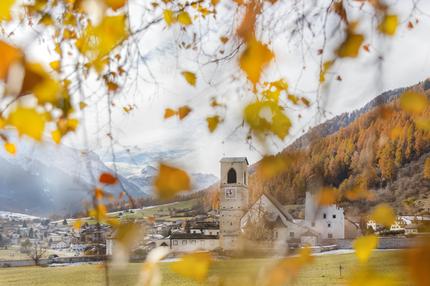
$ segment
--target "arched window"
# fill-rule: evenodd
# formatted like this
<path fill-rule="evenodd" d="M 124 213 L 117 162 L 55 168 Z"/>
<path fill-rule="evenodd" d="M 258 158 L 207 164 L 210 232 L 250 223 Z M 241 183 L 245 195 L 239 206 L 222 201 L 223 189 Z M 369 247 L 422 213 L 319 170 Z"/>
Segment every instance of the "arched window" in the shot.
<path fill-rule="evenodd" d="M 236 171 L 232 168 L 230 168 L 229 172 L 228 170 L 227 178 L 227 182 L 228 184 L 235 183 L 237 182 L 237 178 Z"/>
<path fill-rule="evenodd" d="M 246 173 L 245 171 L 243 175 L 244 181 L 244 185 L 246 185 L 247 184 L 246 179 Z"/>

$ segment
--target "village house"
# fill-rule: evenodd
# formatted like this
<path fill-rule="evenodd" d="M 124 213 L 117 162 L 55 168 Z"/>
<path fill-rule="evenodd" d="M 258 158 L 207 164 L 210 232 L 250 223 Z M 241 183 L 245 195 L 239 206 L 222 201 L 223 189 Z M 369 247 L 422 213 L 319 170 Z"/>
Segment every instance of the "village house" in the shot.
<path fill-rule="evenodd" d="M 410 236 L 410 235 L 414 235 L 418 234 L 418 225 L 414 224 L 410 224 L 410 225 L 405 226 L 404 231 L 405 229 L 405 235 Z"/>

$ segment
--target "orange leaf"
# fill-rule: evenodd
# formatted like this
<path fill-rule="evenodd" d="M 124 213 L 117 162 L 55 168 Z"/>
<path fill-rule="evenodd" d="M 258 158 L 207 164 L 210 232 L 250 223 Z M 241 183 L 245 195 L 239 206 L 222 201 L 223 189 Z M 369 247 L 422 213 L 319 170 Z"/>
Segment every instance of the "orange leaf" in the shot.
<path fill-rule="evenodd" d="M 164 119 L 166 119 L 171 117 L 175 115 L 176 115 L 177 112 L 174 110 L 170 108 L 166 108 L 165 111 L 164 115 Z"/>
<path fill-rule="evenodd" d="M 112 175 L 109 173 L 102 173 L 99 178 L 99 182 L 101 183 L 110 185 L 118 183 L 117 182 L 117 178 Z"/>
<path fill-rule="evenodd" d="M 183 106 L 178 109 L 178 115 L 181 120 L 187 116 L 192 110 L 192 109 L 187 106 Z"/>
<path fill-rule="evenodd" d="M 103 190 L 99 188 L 95 188 L 94 194 L 96 199 L 102 199 L 104 196 L 104 192 Z"/>
<path fill-rule="evenodd" d="M 18 49 L 6 43 L 7 42 L 0 41 L 0 52 L 2 59 L 1 57 L 0 66 L 0 80 L 1 80 L 5 79 L 8 73 L 9 69 L 12 65 L 21 61 L 23 57 L 23 56 L 22 52 Z"/>

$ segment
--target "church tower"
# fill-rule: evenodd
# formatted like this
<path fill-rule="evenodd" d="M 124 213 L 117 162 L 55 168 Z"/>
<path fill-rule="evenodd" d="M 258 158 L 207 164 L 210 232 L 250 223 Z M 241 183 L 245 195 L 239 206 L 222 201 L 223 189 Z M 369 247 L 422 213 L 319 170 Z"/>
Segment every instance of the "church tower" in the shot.
<path fill-rule="evenodd" d="M 247 157 L 233 157 L 231 158 L 222 158 L 220 162 L 220 167 L 221 171 L 220 178 L 220 192 L 219 196 L 220 200 L 220 242 L 222 250 L 237 250 L 240 233 L 240 221 L 248 208 L 248 175 L 247 171 L 248 165 Z"/>

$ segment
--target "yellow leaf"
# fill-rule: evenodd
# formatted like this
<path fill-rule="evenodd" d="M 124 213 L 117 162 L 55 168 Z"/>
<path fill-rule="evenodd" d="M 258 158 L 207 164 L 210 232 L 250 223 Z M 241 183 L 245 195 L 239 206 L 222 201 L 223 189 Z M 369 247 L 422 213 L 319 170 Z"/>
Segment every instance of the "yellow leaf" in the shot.
<path fill-rule="evenodd" d="M 159 173 L 154 182 L 154 186 L 159 197 L 163 199 L 168 199 L 174 197 L 178 193 L 182 191 L 189 191 L 191 187 L 191 183 L 188 174 L 184 171 L 180 169 L 173 167 L 160 163 L 159 169 Z"/>
<path fill-rule="evenodd" d="M 355 253 L 359 261 L 363 263 L 367 262 L 372 252 L 376 247 L 378 242 L 378 237 L 374 235 L 366 235 L 368 236 L 363 236 L 358 238 L 354 240 L 353 245 L 354 250 L 355 248 Z"/>
<path fill-rule="evenodd" d="M 208 127 L 208 128 L 211 133 L 214 132 L 218 125 L 220 121 L 220 120 L 219 116 L 215 115 L 216 116 L 208 117 L 206 119 Z"/>
<path fill-rule="evenodd" d="M 114 48 L 127 38 L 126 19 L 124 15 L 120 15 L 116 16 L 111 16 L 105 17 L 98 27 L 95 28 L 95 33 L 100 40 L 97 47 L 101 55 L 107 55 Z"/>
<path fill-rule="evenodd" d="M 6 142 L 4 146 L 5 150 L 9 153 L 13 155 L 16 154 L 16 148 L 14 144 L 12 143 Z"/>
<path fill-rule="evenodd" d="M 123 42 L 127 38 L 128 34 L 126 23 L 126 17 L 122 14 L 114 16 L 105 16 L 99 25 L 95 27 L 89 23 L 83 34 L 76 42 L 76 46 L 81 53 L 89 58 L 93 67 L 99 72 L 101 71 L 108 62 L 107 56 L 112 50 Z"/>
<path fill-rule="evenodd" d="M 58 129 L 53 131 L 52 131 L 51 135 L 53 140 L 56 144 L 60 144 L 61 142 L 62 135 L 60 131 Z"/>
<path fill-rule="evenodd" d="M 266 132 L 271 132 L 276 135 L 283 140 L 288 133 L 291 126 L 291 122 L 287 116 L 283 113 L 283 109 L 275 102 L 271 101 L 257 101 L 246 106 L 244 112 L 244 120 L 250 127 L 254 132 L 262 134 Z"/>
<path fill-rule="evenodd" d="M 395 213 L 391 206 L 385 203 L 383 203 L 378 205 L 374 208 L 372 213 L 370 217 L 377 223 L 389 227 L 395 222 L 396 216 L 395 218 Z"/>
<path fill-rule="evenodd" d="M 73 227 L 75 230 L 75 231 L 79 231 L 81 227 L 82 223 L 81 219 L 78 219 L 74 222 Z"/>
<path fill-rule="evenodd" d="M 285 258 L 281 260 L 272 267 L 266 276 L 267 276 L 264 286 L 279 286 L 288 285 L 296 279 L 303 267 L 313 262 L 313 256 L 311 256 L 311 248 L 305 247 L 300 249 L 298 256 Z"/>
<path fill-rule="evenodd" d="M 50 26 L 54 24 L 54 20 L 52 18 L 50 14 L 44 14 L 40 20 L 39 23 L 40 23 L 46 26 Z"/>
<path fill-rule="evenodd" d="M 95 219 L 99 222 L 102 221 L 106 218 L 107 210 L 106 206 L 103 204 L 98 204 L 97 206 L 97 210 Z"/>
<path fill-rule="evenodd" d="M 38 113 L 35 109 L 22 107 L 18 107 L 18 108 L 11 112 L 7 120 L 9 124 L 15 127 L 20 135 L 26 135 L 35 139 L 39 141 L 43 138 L 42 137 L 45 126 L 45 122 L 46 120 L 44 114 Z"/>
<path fill-rule="evenodd" d="M 168 9 L 167 9 L 163 11 L 163 16 L 164 20 L 168 26 L 172 25 L 175 21 L 176 19 L 174 18 L 173 11 Z"/>
<path fill-rule="evenodd" d="M 166 108 L 165 111 L 164 115 L 164 119 L 170 118 L 171 117 L 177 114 L 178 113 L 174 110 L 170 108 Z"/>
<path fill-rule="evenodd" d="M 54 70 L 58 72 L 60 71 L 60 66 L 61 68 L 60 61 L 53 61 L 51 62 L 50 63 L 50 67 Z"/>
<path fill-rule="evenodd" d="M 11 9 L 15 3 L 15 0 L 1 0 L 0 3 L 0 22 L 3 21 L 7 21 L 11 20 L 11 15 L 10 13 Z"/>
<path fill-rule="evenodd" d="M 108 218 L 106 221 L 108 224 L 114 227 L 116 227 L 120 225 L 120 223 L 119 219 L 115 218 Z"/>
<path fill-rule="evenodd" d="M 333 65 L 334 63 L 334 61 L 327 61 L 325 62 L 324 63 L 322 69 L 320 72 L 320 83 L 326 82 L 325 81 L 325 76 L 326 74 L 330 69 Z"/>
<path fill-rule="evenodd" d="M 285 158 L 280 155 L 276 155 L 278 156 L 264 156 L 264 158 L 259 162 L 258 167 L 258 171 L 262 173 L 261 174 L 263 178 L 268 179 L 272 178 L 285 171 L 286 171 L 291 162 L 290 162 L 289 158 Z"/>
<path fill-rule="evenodd" d="M 81 110 L 85 109 L 88 105 L 84 102 L 82 101 L 79 102 L 79 107 Z"/>
<path fill-rule="evenodd" d="M 178 22 L 183 25 L 186 26 L 191 25 L 192 23 L 192 21 L 189 15 L 186 11 L 182 11 L 184 12 L 179 13 L 177 17 Z"/>
<path fill-rule="evenodd" d="M 422 130 L 426 131 L 430 131 L 430 119 L 429 119 L 425 117 L 423 118 L 415 118 L 415 123 L 416 127 Z"/>
<path fill-rule="evenodd" d="M 384 19 L 383 19 L 378 28 L 380 32 L 386 35 L 391 36 L 395 35 L 396 33 L 397 28 L 398 24 L 398 19 L 397 15 L 385 15 Z"/>
<path fill-rule="evenodd" d="M 127 0 L 105 0 L 105 3 L 111 8 L 115 11 L 121 8 L 126 4 Z"/>
<path fill-rule="evenodd" d="M 187 116 L 192 110 L 190 107 L 186 106 L 183 106 L 178 109 L 178 115 L 181 120 Z"/>
<path fill-rule="evenodd" d="M 75 130 L 77 129 L 79 122 L 77 119 L 68 119 L 67 122 L 67 126 L 68 130 L 76 131 Z"/>
<path fill-rule="evenodd" d="M 239 63 L 241 68 L 246 74 L 248 78 L 253 84 L 254 88 L 259 81 L 262 72 L 265 67 L 274 57 L 274 56 L 270 49 L 264 44 L 258 41 L 254 38 L 248 41 L 246 48 L 240 57 Z"/>
<path fill-rule="evenodd" d="M 357 200 L 366 200 L 370 201 L 374 200 L 375 196 L 375 194 L 364 187 L 359 185 L 357 185 L 345 191 L 345 196 L 348 200 L 352 201 Z"/>
<path fill-rule="evenodd" d="M 13 64 L 18 62 L 22 60 L 23 56 L 22 52 L 18 49 L 6 43 L 7 42 L 0 41 L 0 52 L 1 56 L 0 67 L 0 80 L 1 80 L 5 79 L 8 73 L 9 69 Z M 3 2 L 1 1 L 0 1 L 1 4 Z"/>
<path fill-rule="evenodd" d="M 357 34 L 351 31 L 348 31 L 347 37 L 344 41 L 336 51 L 337 55 L 342 58 L 345 57 L 357 57 L 359 53 L 361 44 L 364 40 L 364 36 L 360 34 Z"/>
<path fill-rule="evenodd" d="M 347 285 L 350 286 L 393 286 L 398 284 L 395 278 L 391 277 L 393 273 L 389 273 L 382 271 L 374 271 L 376 270 L 371 268 L 363 267 L 356 270 L 355 269 L 349 278 Z"/>
<path fill-rule="evenodd" d="M 63 89 L 61 85 L 57 80 L 53 79 L 50 75 L 40 64 L 34 63 L 27 63 L 25 69 L 25 75 L 21 92 L 23 94 L 30 93 L 34 93 L 35 96 L 40 104 L 47 103 L 51 103 L 55 105 L 59 102 L 63 95 Z"/>
<path fill-rule="evenodd" d="M 317 193 L 316 198 L 316 202 L 321 206 L 327 206 L 335 204 L 338 201 L 340 193 L 338 189 L 329 187 L 324 187 L 326 188 L 323 188 Z"/>
<path fill-rule="evenodd" d="M 192 72 L 188 71 L 184 71 L 181 73 L 185 79 L 190 85 L 195 86 L 196 84 L 196 75 Z"/>
<path fill-rule="evenodd" d="M 75 39 L 76 37 L 76 33 L 74 31 L 67 29 L 65 29 L 63 33 L 63 38 L 67 40 L 70 39 Z M 57 54 L 61 54 L 61 50 L 60 53 Z"/>
<path fill-rule="evenodd" d="M 211 255 L 207 252 L 195 252 L 182 256 L 180 260 L 172 263 L 171 266 L 172 270 L 185 277 L 193 279 L 202 282 L 206 279 L 210 265 L 212 261 Z"/>
<path fill-rule="evenodd" d="M 426 95 L 422 93 L 413 91 L 407 91 L 401 95 L 400 100 L 400 107 L 407 112 L 414 113 L 420 113 L 425 110 L 429 103 Z"/>

